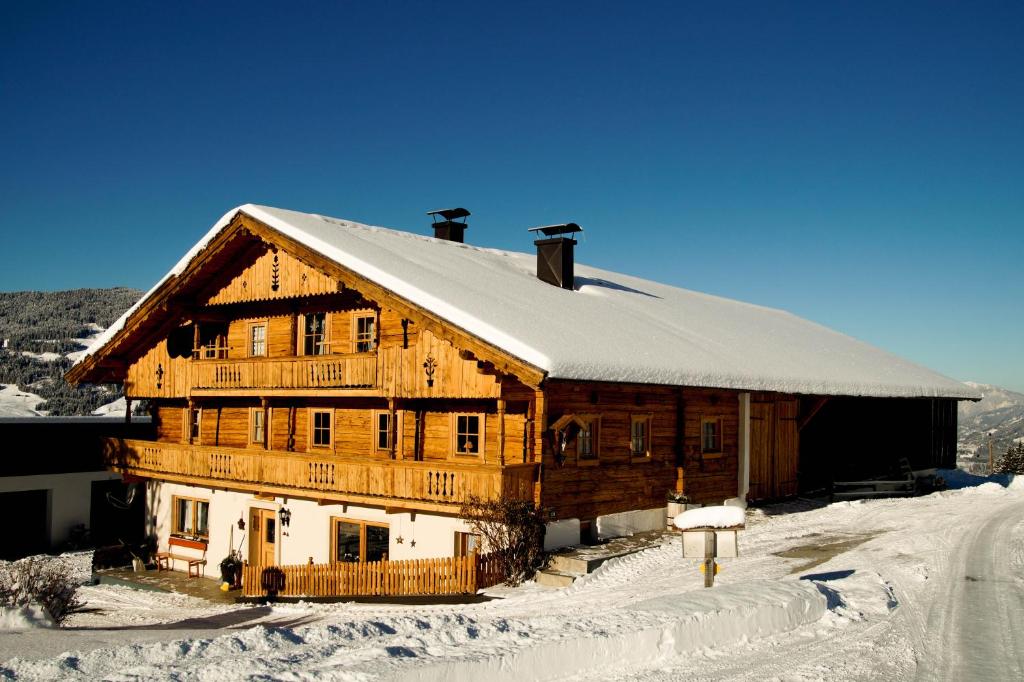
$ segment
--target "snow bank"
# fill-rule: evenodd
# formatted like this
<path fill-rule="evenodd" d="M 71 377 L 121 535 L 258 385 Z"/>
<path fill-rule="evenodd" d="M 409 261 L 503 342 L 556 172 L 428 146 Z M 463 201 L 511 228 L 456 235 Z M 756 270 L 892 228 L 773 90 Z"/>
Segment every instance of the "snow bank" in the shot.
<path fill-rule="evenodd" d="M 0 631 L 40 628 L 53 628 L 57 625 L 43 606 L 35 604 L 19 607 L 0 607 Z"/>
<path fill-rule="evenodd" d="M 544 371 L 552 378 L 713 387 L 811 394 L 892 397 L 981 397 L 976 390 L 928 369 L 784 311 L 730 300 L 579 264 L 575 265 L 576 289 L 568 292 L 536 278 L 536 255 L 487 249 L 311 214 L 248 204 L 227 212 L 155 287 L 98 338 L 82 357 L 96 352 L 121 330 L 132 313 L 167 282 L 178 276 L 241 211 L 391 291 Z"/>
<path fill-rule="evenodd" d="M 742 507 L 730 506 L 713 506 L 685 511 L 675 517 L 673 522 L 676 527 L 682 530 L 698 528 L 728 528 L 745 525 L 745 511 Z"/>
<path fill-rule="evenodd" d="M 413 670 L 403 670 L 397 675 L 383 678 L 416 681 L 475 682 L 484 679 L 494 682 L 527 679 L 552 679 L 577 675 L 584 669 L 598 671 L 612 666 L 647 665 L 655 661 L 706 648 L 726 646 L 785 632 L 820 620 L 826 611 L 827 599 L 812 583 L 795 581 L 754 581 L 746 583 L 687 593 L 675 598 L 658 597 L 627 607 L 637 618 L 638 628 L 614 633 L 593 632 L 590 637 L 574 637 L 536 644 L 508 654 L 480 659 L 462 658 L 435 665 L 422 665 Z"/>

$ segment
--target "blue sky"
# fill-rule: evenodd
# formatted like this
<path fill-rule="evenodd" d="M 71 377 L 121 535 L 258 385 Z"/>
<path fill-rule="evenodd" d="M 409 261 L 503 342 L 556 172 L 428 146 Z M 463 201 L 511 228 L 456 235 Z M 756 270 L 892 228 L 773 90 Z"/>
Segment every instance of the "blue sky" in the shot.
<path fill-rule="evenodd" d="M 474 212 L 467 240 L 482 245 L 530 251 L 529 226 L 572 220 L 587 229 L 579 260 L 691 288 L 790 310 L 954 376 L 1024 390 L 1024 3 L 1006 3 L 431 3 L 84 3 L 6 2 L 0 8 L 0 226 L 4 248 L 0 291 L 124 285 L 148 289 L 225 210 L 244 202 L 263 203 L 429 233 L 425 210 L 462 204 Z"/>

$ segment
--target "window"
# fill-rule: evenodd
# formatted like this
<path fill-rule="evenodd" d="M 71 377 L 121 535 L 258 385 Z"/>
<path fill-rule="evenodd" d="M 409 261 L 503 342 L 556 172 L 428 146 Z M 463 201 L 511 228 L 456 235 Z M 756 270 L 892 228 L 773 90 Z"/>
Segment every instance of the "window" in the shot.
<path fill-rule="evenodd" d="M 353 332 L 354 352 L 360 353 L 373 351 L 376 347 L 376 331 L 375 316 L 362 314 L 354 317 L 352 326 Z"/>
<path fill-rule="evenodd" d="M 481 539 L 479 535 L 473 533 L 456 531 L 454 534 L 454 557 L 465 557 L 470 555 L 474 552 L 480 551 Z"/>
<path fill-rule="evenodd" d="M 701 423 L 701 449 L 702 453 L 722 453 L 722 422 L 720 418 L 702 418 Z"/>
<path fill-rule="evenodd" d="M 332 523 L 331 552 L 332 560 L 336 562 L 371 562 L 380 561 L 388 557 L 390 537 L 388 524 L 333 518 Z"/>
<path fill-rule="evenodd" d="M 650 429 L 651 417 L 648 415 L 635 415 L 631 417 L 631 428 L 630 453 L 632 458 L 645 458 L 650 457 Z"/>
<path fill-rule="evenodd" d="M 583 414 L 569 413 L 562 416 L 553 422 L 550 428 L 554 431 L 555 439 L 554 447 L 556 460 L 560 466 L 574 453 L 578 465 L 599 465 L 600 447 L 601 416 L 597 414 Z"/>
<path fill-rule="evenodd" d="M 303 318 L 302 333 L 302 347 L 304 355 L 323 355 L 328 353 L 328 344 L 326 336 L 327 324 L 327 314 L 322 312 L 304 314 Z"/>
<path fill-rule="evenodd" d="M 326 410 L 312 411 L 311 445 L 315 447 L 330 448 L 332 443 L 331 434 L 332 423 L 331 416 L 331 412 Z"/>
<path fill-rule="evenodd" d="M 194 538 L 208 539 L 209 501 L 175 496 L 172 499 L 173 518 L 172 529 L 172 534 Z"/>
<path fill-rule="evenodd" d="M 263 407 L 251 408 L 250 413 L 250 443 L 263 444 L 265 441 L 265 413 Z"/>
<path fill-rule="evenodd" d="M 267 355 L 267 327 L 266 323 L 259 323 L 249 325 L 249 357 L 259 357 Z"/>
<path fill-rule="evenodd" d="M 375 448 L 379 450 L 391 450 L 392 433 L 391 416 L 390 412 L 384 411 L 380 411 L 375 413 L 374 423 L 375 421 Z"/>
<path fill-rule="evenodd" d="M 456 416 L 455 443 L 455 454 L 460 455 L 478 455 L 481 451 L 481 419 L 479 415 L 471 415 L 461 414 Z"/>
<path fill-rule="evenodd" d="M 596 461 L 599 455 L 598 444 L 599 420 L 595 418 L 585 420 L 583 425 L 579 425 L 579 431 L 577 435 L 577 458 L 581 461 Z"/>
<path fill-rule="evenodd" d="M 187 423 L 186 427 L 187 431 L 187 438 L 189 443 L 199 442 L 201 433 L 201 417 L 202 411 L 200 407 L 193 407 L 187 408 Z"/>

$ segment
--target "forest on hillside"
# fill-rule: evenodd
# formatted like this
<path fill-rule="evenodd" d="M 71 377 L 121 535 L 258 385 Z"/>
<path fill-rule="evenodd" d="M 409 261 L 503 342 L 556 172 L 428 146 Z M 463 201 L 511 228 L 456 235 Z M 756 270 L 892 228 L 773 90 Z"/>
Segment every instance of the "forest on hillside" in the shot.
<path fill-rule="evenodd" d="M 109 326 L 140 297 L 141 291 L 120 287 L 107 289 L 83 289 L 49 292 L 0 292 L 0 383 L 17 385 L 19 389 L 39 395 L 46 401 L 35 409 L 55 415 L 76 415 L 89 414 L 98 407 L 121 397 L 120 385 L 71 387 L 62 376 L 74 364 L 67 354 L 83 350 L 98 331 Z"/>

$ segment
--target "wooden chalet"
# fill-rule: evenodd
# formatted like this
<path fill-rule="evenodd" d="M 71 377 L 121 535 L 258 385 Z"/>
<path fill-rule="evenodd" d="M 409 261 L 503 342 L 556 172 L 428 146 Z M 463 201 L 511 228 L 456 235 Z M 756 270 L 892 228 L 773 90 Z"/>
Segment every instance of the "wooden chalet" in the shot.
<path fill-rule="evenodd" d="M 922 467 L 954 464 L 957 400 L 977 398 L 969 387 L 792 315 L 575 264 L 573 224 L 540 229 L 534 254 L 501 252 L 463 244 L 465 211 L 441 212 L 433 238 L 274 208 L 246 205 L 227 213 L 173 270 L 111 328 L 67 375 L 71 382 L 122 382 L 128 400 L 149 402 L 156 435 L 153 439 L 109 438 L 106 453 L 111 468 L 146 484 L 149 515 L 160 549 L 217 563 L 233 548 L 258 565 L 379 561 L 464 556 L 476 545 L 458 510 L 470 496 L 533 500 L 549 515 L 548 546 L 664 526 L 667 492 L 683 493 L 694 503 L 775 499 L 824 485 L 848 470 L 882 470 L 900 456 Z"/>

